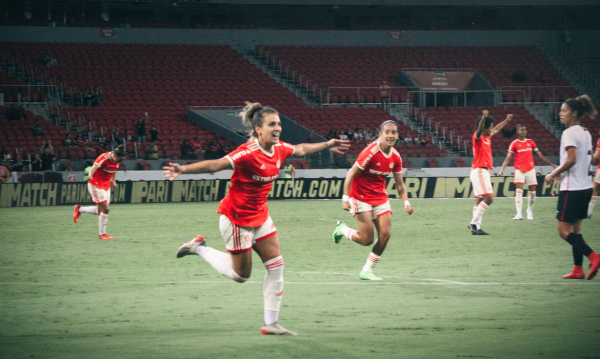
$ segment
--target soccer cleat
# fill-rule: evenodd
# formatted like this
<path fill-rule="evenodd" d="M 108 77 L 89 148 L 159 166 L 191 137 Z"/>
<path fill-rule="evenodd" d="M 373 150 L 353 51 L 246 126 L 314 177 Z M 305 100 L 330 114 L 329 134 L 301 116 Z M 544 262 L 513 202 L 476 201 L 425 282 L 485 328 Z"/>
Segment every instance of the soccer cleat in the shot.
<path fill-rule="evenodd" d="M 340 242 L 343 237 L 343 235 L 341 231 L 341 227 L 346 226 L 345 222 L 341 221 L 337 221 L 337 225 L 334 231 L 332 236 L 334 241 L 336 244 Z"/>
<path fill-rule="evenodd" d="M 113 237 L 112 237 L 107 234 L 104 234 L 99 236 L 99 239 L 104 240 L 112 240 L 115 238 Z"/>
<path fill-rule="evenodd" d="M 481 229 L 478 229 L 476 234 L 479 235 L 490 235 L 490 234 L 486 232 Z"/>
<path fill-rule="evenodd" d="M 523 219 L 522 215 L 517 214 L 513 219 L 514 220 L 523 220 Z"/>
<path fill-rule="evenodd" d="M 469 230 L 471 230 L 472 235 L 477 235 L 478 230 L 476 225 L 474 224 L 469 224 L 468 227 Z"/>
<path fill-rule="evenodd" d="M 381 280 L 383 279 L 374 275 L 372 271 L 362 271 L 359 276 L 361 280 L 382 281 Z"/>
<path fill-rule="evenodd" d="M 565 279 L 584 279 L 585 277 L 585 273 L 581 270 L 582 271 L 578 271 L 572 270 L 574 271 L 562 277 Z"/>
<path fill-rule="evenodd" d="M 591 261 L 590 266 L 590 271 L 587 277 L 588 280 L 590 280 L 594 278 L 597 274 L 600 267 L 600 255 L 596 255 L 594 259 Z"/>
<path fill-rule="evenodd" d="M 196 251 L 199 246 L 206 246 L 205 236 L 198 235 L 193 239 L 189 242 L 183 244 L 178 250 L 175 257 L 179 258 L 183 257 L 187 255 L 192 255 L 197 254 Z"/>
<path fill-rule="evenodd" d="M 526 212 L 527 212 L 527 219 L 529 220 L 533 220 L 533 218 L 534 220 L 532 211 L 529 207 Z"/>
<path fill-rule="evenodd" d="M 74 212 L 73 219 L 74 223 L 77 223 L 79 218 L 81 215 L 80 211 L 79 213 L 80 206 L 76 204 L 74 207 Z"/>
<path fill-rule="evenodd" d="M 261 329 L 261 333 L 264 335 L 288 335 L 295 336 L 298 334 L 289 330 L 288 330 L 280 325 L 276 322 L 275 323 L 268 325 L 264 325 Z"/>

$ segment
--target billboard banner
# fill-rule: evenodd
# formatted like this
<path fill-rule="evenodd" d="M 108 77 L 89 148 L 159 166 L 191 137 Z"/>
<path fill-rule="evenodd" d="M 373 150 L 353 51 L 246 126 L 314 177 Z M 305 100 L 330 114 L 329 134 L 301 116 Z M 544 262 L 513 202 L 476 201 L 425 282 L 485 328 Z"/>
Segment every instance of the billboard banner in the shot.
<path fill-rule="evenodd" d="M 219 201 L 225 196 L 231 184 L 230 180 L 204 180 L 170 181 L 155 181 L 119 182 L 117 186 L 111 190 L 111 203 L 125 204 L 179 202 L 198 202 Z M 84 204 L 88 205 L 92 203 L 85 181 L 76 183 L 21 183 L 0 185 L 0 207 L 27 207 Z M 273 182 L 272 189 L 268 196 L 269 200 L 280 199 L 341 199 L 344 179 L 321 179 L 279 179 Z M 407 193 L 410 198 L 473 198 L 473 192 L 469 177 L 416 177 L 404 179 Z M 490 177 L 495 197 L 514 197 L 515 189 L 512 176 L 508 177 Z M 549 196 L 558 194 L 559 184 L 545 184 L 543 176 L 538 176 L 537 196 Z M 391 198 L 398 198 L 394 178 L 387 178 L 387 191 Z"/>

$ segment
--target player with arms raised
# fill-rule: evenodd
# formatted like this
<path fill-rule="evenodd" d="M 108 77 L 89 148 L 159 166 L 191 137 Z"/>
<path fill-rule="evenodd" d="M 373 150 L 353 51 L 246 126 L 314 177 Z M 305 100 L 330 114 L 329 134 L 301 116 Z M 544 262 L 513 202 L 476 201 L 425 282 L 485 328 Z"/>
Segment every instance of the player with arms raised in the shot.
<path fill-rule="evenodd" d="M 537 183 L 533 153 L 534 151 L 539 158 L 554 168 L 558 167 L 549 161 L 539 150 L 533 140 L 526 138 L 527 134 L 527 129 L 525 125 L 520 124 L 515 127 L 516 132 L 520 137 L 511 143 L 508 150 L 508 154 L 498 175 L 501 176 L 514 154 L 514 165 L 515 169 L 514 178 L 514 182 L 517 188 L 515 198 L 517 214 L 512 220 L 523 220 L 522 209 L 523 186 L 527 184 L 529 189 L 528 198 L 527 220 L 534 220 L 532 210 L 535 200 Z"/>
<path fill-rule="evenodd" d="M 272 187 L 272 182 L 279 177 L 280 166 L 287 157 L 294 156 L 302 157 L 325 149 L 342 154 L 349 146 L 348 141 L 334 139 L 322 143 L 293 145 L 280 141 L 281 123 L 277 110 L 257 103 L 249 103 L 240 114 L 243 124 L 252 128 L 250 140 L 223 158 L 215 160 L 210 160 L 184 166 L 173 164 L 164 168 L 165 177 L 172 180 L 181 174 L 204 173 L 212 173 L 233 168 L 230 191 L 221 202 L 217 211 L 220 215 L 220 231 L 225 243 L 228 254 L 207 246 L 205 238 L 199 235 L 189 242 L 181 246 L 177 252 L 178 258 L 188 255 L 199 255 L 219 273 L 242 284 L 250 278 L 252 266 L 252 248 L 259 255 L 266 269 L 263 287 L 264 307 L 264 325 L 261 330 L 262 334 L 297 335 L 278 324 L 278 317 L 283 291 L 283 277 L 284 261 L 281 254 L 277 230 L 268 212 L 267 197 Z M 245 309 L 244 304 L 239 309 Z"/>
<path fill-rule="evenodd" d="M 386 177 L 391 173 L 393 174 L 399 196 L 404 202 L 406 213 L 412 214 L 413 210 L 409 203 L 402 176 L 402 161 L 400 155 L 393 147 L 399 137 L 397 124 L 393 120 L 383 122 L 380 128 L 379 138 L 364 149 L 360 154 L 356 162 L 346 176 L 344 183 L 342 203 L 342 209 L 347 210 L 355 217 L 358 225 L 358 231 L 346 226 L 343 221 L 339 221 L 333 235 L 334 242 L 338 244 L 343 236 L 366 247 L 374 243 L 374 224 L 377 231 L 378 239 L 371 252 L 359 276 L 362 280 L 383 280 L 373 274 L 373 269 L 380 259 L 390 238 L 391 226 L 391 208 L 386 187 Z"/>
<path fill-rule="evenodd" d="M 99 215 L 99 238 L 103 240 L 110 240 L 115 239 L 106 233 L 106 228 L 108 219 L 111 188 L 116 186 L 116 179 L 115 174 L 118 169 L 120 163 L 125 159 L 126 155 L 123 145 L 119 145 L 111 152 L 104 153 L 96 159 L 88 175 L 88 190 L 92 197 L 92 201 L 98 205 L 94 206 L 82 207 L 78 204 L 74 206 L 73 222 L 77 223 L 81 214 L 83 213 Z"/>
<path fill-rule="evenodd" d="M 591 161 L 592 139 L 589 131 L 580 125 L 580 120 L 582 116 L 587 114 L 592 119 L 596 116 L 597 112 L 590 98 L 586 94 L 568 100 L 563 103 L 559 114 L 561 122 L 568 128 L 562 132 L 560 152 L 560 165 L 544 179 L 549 183 L 560 180 L 560 188 L 557 209 L 558 230 L 561 238 L 571 245 L 574 261 L 574 268 L 571 273 L 562 277 L 566 279 L 582 279 L 586 277 L 583 271 L 583 255 L 587 256 L 590 261 L 590 271 L 586 279 L 592 279 L 597 273 L 600 266 L 600 255 L 592 250 L 584 240 L 581 230 L 582 219 L 587 218 L 588 205 L 592 195 L 592 183 L 589 171 Z"/>
<path fill-rule="evenodd" d="M 472 164 L 472 170 L 470 174 L 470 179 L 473 186 L 474 194 L 477 199 L 477 204 L 473 211 L 473 217 L 468 227 L 471 231 L 473 235 L 486 235 L 490 234 L 481 229 L 481 223 L 483 215 L 486 210 L 493 202 L 493 189 L 491 185 L 489 170 L 493 169 L 493 160 L 491 146 L 491 137 L 498 133 L 506 124 L 512 120 L 513 114 L 508 114 L 506 119 L 493 128 L 494 119 L 488 116 L 489 111 L 484 110 L 482 117 L 478 120 L 476 125 L 477 129 L 472 138 L 474 160 Z"/>
<path fill-rule="evenodd" d="M 598 139 L 595 150 L 593 155 L 592 162 L 594 164 L 598 163 L 598 167 L 594 179 L 593 190 L 592 197 L 588 206 L 588 210 L 587 214 L 588 218 L 591 218 L 594 207 L 596 203 L 597 198 L 600 188 L 600 139 Z"/>

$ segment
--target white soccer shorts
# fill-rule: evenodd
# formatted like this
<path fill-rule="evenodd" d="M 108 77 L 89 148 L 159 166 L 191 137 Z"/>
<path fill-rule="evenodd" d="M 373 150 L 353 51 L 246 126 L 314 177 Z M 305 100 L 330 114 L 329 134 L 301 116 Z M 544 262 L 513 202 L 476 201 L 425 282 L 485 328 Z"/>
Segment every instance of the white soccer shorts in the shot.
<path fill-rule="evenodd" d="M 225 215 L 220 215 L 220 232 L 225 242 L 227 251 L 231 253 L 238 253 L 250 251 L 255 243 L 267 238 L 277 233 L 277 230 L 270 216 L 268 218 L 263 225 L 256 227 L 246 227 L 237 225 L 231 222 Z"/>
<path fill-rule="evenodd" d="M 517 184 L 525 184 L 529 186 L 538 186 L 535 169 L 533 169 L 529 171 L 524 173 L 523 172 L 519 170 L 515 170 L 514 179 L 514 183 Z"/>
<path fill-rule="evenodd" d="M 490 177 L 489 170 L 485 168 L 477 168 L 472 170 L 470 174 L 470 178 L 473 188 L 475 197 L 481 197 L 485 195 L 493 195 L 493 189 L 491 183 Z"/>
<path fill-rule="evenodd" d="M 101 189 L 88 182 L 88 190 L 91 195 L 92 199 L 93 202 L 98 204 L 101 203 L 105 202 L 110 203 L 110 197 L 111 193 L 110 189 L 108 190 Z"/>
<path fill-rule="evenodd" d="M 374 206 L 351 197 L 350 196 L 349 201 L 351 207 L 349 212 L 354 216 L 359 213 L 368 212 L 372 212 L 372 218 L 373 220 L 380 216 L 381 216 L 387 213 L 392 213 L 391 206 L 389 200 L 384 203 L 380 205 Z"/>

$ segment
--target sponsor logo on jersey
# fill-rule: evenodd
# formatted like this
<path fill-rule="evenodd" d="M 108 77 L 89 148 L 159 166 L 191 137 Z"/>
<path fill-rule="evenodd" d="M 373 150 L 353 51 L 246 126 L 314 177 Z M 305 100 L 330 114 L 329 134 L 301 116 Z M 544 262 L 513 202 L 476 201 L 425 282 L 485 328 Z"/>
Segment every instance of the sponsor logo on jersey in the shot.
<path fill-rule="evenodd" d="M 268 177 L 264 177 L 260 176 L 254 174 L 252 177 L 253 180 L 260 182 L 271 182 L 278 178 L 280 176 L 278 175 Z"/>
<path fill-rule="evenodd" d="M 373 156 L 373 154 L 372 154 L 368 156 L 363 162 L 361 167 L 365 167 Z"/>
<path fill-rule="evenodd" d="M 234 161 L 247 154 L 251 153 L 251 151 L 247 150 L 243 150 L 239 152 L 232 156 L 232 160 L 234 160 Z"/>
<path fill-rule="evenodd" d="M 376 175 L 381 175 L 385 176 L 389 175 L 390 172 L 374 171 L 376 170 L 369 169 L 369 172 Z"/>

